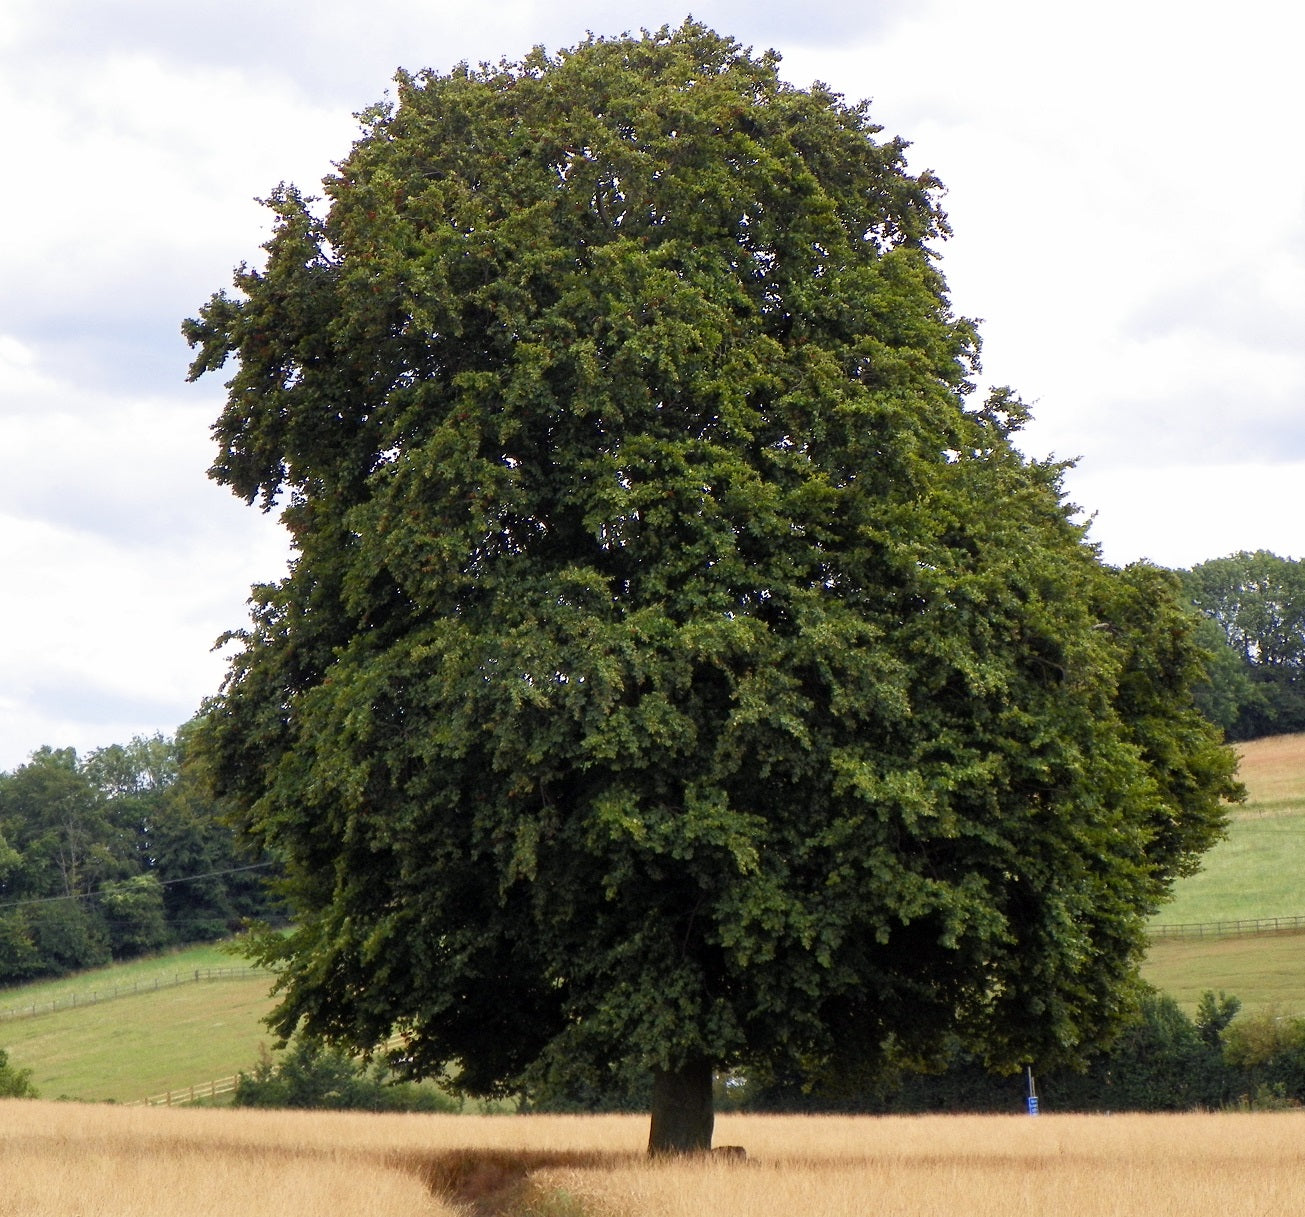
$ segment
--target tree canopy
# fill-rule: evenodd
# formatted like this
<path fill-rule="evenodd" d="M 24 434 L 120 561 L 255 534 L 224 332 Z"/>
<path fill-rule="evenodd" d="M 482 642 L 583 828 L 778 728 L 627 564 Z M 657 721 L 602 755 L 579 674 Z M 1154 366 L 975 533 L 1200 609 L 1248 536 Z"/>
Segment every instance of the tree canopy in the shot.
<path fill-rule="evenodd" d="M 1213 655 L 1209 680 L 1200 697 L 1207 715 L 1224 727 L 1230 738 L 1239 740 L 1305 730 L 1305 564 L 1262 550 L 1244 551 L 1207 561 L 1180 573 L 1185 594 L 1208 621 L 1208 642 Z"/>
<path fill-rule="evenodd" d="M 72 749 L 41 748 L 13 772 L 0 774 L 0 985 L 97 965 L 182 943 L 231 935 L 244 917 L 269 916 L 273 908 L 262 885 L 261 868 L 254 868 L 209 795 L 186 727 L 176 737 L 139 737 L 80 756 Z"/>
<path fill-rule="evenodd" d="M 254 838 L 286 859 L 297 926 L 265 949 L 282 970 L 277 1026 L 363 1049 L 402 1033 L 401 1065 L 483 1095 L 528 1086 L 531 1077 L 640 1064 L 653 1072 L 653 1150 L 709 1145 L 713 1068 L 853 1073 L 936 1050 L 957 1028 L 996 1064 L 1074 1059 L 1088 1051 L 1127 1008 L 1147 915 L 1220 833 L 1235 762 L 1191 703 L 1202 655 L 1168 574 L 1103 567 L 1060 495 L 1060 465 L 1023 459 L 1011 442 L 1026 410 L 1008 390 L 976 402 L 977 328 L 952 312 L 934 248 L 948 230 L 935 177 L 908 172 L 902 140 L 881 138 L 864 105 L 780 81 L 777 61 L 692 24 L 500 64 L 399 76 L 396 101 L 366 111 L 361 136 L 314 199 L 284 184 L 266 201 L 277 220 L 263 267 L 246 267 L 185 326 L 197 377 L 235 359 L 212 475 L 250 503 L 279 508 L 296 550 L 284 580 L 263 586 L 205 730 L 218 785 Z"/>

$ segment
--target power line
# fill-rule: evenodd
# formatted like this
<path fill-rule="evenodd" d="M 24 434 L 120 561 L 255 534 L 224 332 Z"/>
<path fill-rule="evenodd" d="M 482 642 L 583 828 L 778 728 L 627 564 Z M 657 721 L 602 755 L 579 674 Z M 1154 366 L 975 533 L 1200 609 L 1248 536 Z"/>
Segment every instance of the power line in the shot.
<path fill-rule="evenodd" d="M 276 865 L 273 861 L 212 871 L 190 876 L 158 881 L 160 887 L 172 886 L 196 881 L 269 868 Z M 95 892 L 35 898 L 0 903 L 0 911 L 65 901 L 92 900 L 106 893 L 101 889 Z M 150 871 L 144 871 L 141 875 L 149 875 Z"/>

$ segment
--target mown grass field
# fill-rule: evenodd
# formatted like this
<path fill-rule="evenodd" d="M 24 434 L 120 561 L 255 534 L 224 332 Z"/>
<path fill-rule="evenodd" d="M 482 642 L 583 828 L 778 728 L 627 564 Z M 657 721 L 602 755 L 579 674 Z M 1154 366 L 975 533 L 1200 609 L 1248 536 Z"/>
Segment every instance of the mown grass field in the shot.
<path fill-rule="evenodd" d="M 74 997 L 86 999 L 97 993 L 107 993 L 115 988 L 124 989 L 136 984 L 145 985 L 206 969 L 241 968 L 247 966 L 247 961 L 224 944 L 202 944 L 167 953 L 123 962 L 59 978 L 39 981 L 17 986 L 0 987 L 0 1016 L 13 1008 L 46 1004 L 53 1001 L 64 1002 Z"/>
<path fill-rule="evenodd" d="M 1305 748 L 1305 733 L 1252 741 L 1237 748 L 1242 757 L 1241 778 L 1248 790 L 1248 802 L 1234 809 L 1227 839 L 1215 847 L 1206 857 L 1201 872 L 1178 883 L 1174 899 L 1154 920 L 1168 924 L 1305 915 Z"/>
<path fill-rule="evenodd" d="M 1167 925 L 1298 916 L 1305 914 L 1305 733 L 1253 741 L 1239 746 L 1242 779 L 1248 790 L 1247 802 L 1233 811 L 1228 837 L 1207 855 L 1201 873 L 1178 882 L 1174 900 L 1154 918 L 1154 923 Z M 1191 1010 L 1205 990 L 1225 991 L 1240 998 L 1247 1010 L 1275 1008 L 1284 1013 L 1305 1014 L 1305 932 L 1277 935 L 1196 940 L 1159 938 L 1152 943 L 1143 972 L 1147 979 Z"/>
<path fill-rule="evenodd" d="M 1091 1117 L 1057 1116 L 887 1118 L 726 1116 L 718 1120 L 718 1143 L 743 1145 L 749 1158 L 649 1162 L 643 1153 L 646 1119 L 614 1116 L 399 1116 L 233 1110 L 133 1109 L 0 1101 L 0 1168 L 6 1181 L 0 1212 L 46 1217 L 92 1212 L 98 1217 L 302 1217 L 416 1217 L 465 1217 L 468 1213 L 526 1217 L 763 1217 L 793 1214 L 811 1217 L 1036 1217 L 1216 1217 L 1305 1213 L 1305 1113 Z"/>
<path fill-rule="evenodd" d="M 193 980 L 196 970 L 241 968 L 245 961 L 208 946 L 84 973 L 52 982 L 0 990 L 0 1043 L 16 1066 L 32 1070 L 32 1081 L 43 1097 L 130 1102 L 170 1089 L 223 1077 L 251 1068 L 258 1059 L 260 1045 L 273 1043 L 261 1020 L 272 1005 L 269 976 L 256 975 L 235 979 Z M 6 1011 L 46 1007 L 54 1000 L 66 1008 L 26 1017 L 6 1016 Z M 141 993 L 96 1000 L 135 985 L 143 987 Z M 156 980 L 161 986 L 156 990 L 147 987 Z"/>

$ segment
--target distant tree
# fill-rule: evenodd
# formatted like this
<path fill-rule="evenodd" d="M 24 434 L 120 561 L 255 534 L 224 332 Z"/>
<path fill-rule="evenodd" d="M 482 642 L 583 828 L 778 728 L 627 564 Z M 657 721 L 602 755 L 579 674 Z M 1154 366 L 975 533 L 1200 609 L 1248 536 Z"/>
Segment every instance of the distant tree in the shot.
<path fill-rule="evenodd" d="M 0 816 L 9 826 L 11 844 L 24 859 L 17 873 L 20 895 L 78 898 L 91 894 L 100 882 L 130 873 L 130 861 L 109 820 L 103 800 L 81 764 L 75 750 L 44 748 L 35 751 L 27 763 L 5 777 L 0 787 Z"/>
<path fill-rule="evenodd" d="M 1216 995 L 1214 991 L 1206 990 L 1198 1001 L 1195 1024 L 1201 1038 L 1209 1049 L 1222 1049 L 1224 1032 L 1240 1011 L 1242 1004 L 1239 998 L 1228 995 L 1221 991 Z"/>
<path fill-rule="evenodd" d="M 1205 617 L 1198 632 L 1198 639 L 1207 652 L 1205 679 L 1199 682 L 1194 689 L 1195 701 L 1202 713 L 1231 739 L 1248 738 L 1255 733 L 1251 725 L 1259 721 L 1266 704 L 1261 686 L 1253 679 L 1251 665 L 1229 645 L 1219 625 L 1212 618 Z"/>
<path fill-rule="evenodd" d="M 1221 1049 L 1205 1042 L 1198 1027 L 1171 996 L 1150 991 L 1144 996 L 1137 1014 L 1108 1052 L 1100 1054 L 1083 1074 L 1066 1073 L 1041 1080 L 1040 1089 L 1050 1110 L 1185 1111 L 1216 1106 L 1221 1102 Z"/>
<path fill-rule="evenodd" d="M 1305 1102 L 1305 1018 L 1283 1015 L 1279 1010 L 1267 1009 L 1240 1017 L 1230 1023 L 1223 1034 L 1224 1052 L 1227 1064 L 1239 1071 L 1239 1094 L 1252 1105 L 1278 1106 L 1290 1102 L 1298 1106 Z"/>
<path fill-rule="evenodd" d="M 301 1040 L 291 1044 L 278 1059 L 266 1053 L 251 1071 L 239 1075 L 234 1097 L 235 1106 L 269 1108 L 392 1111 L 457 1111 L 461 1103 L 435 1089 L 395 1080 L 386 1068 L 378 1063 L 369 1066 L 336 1049 Z"/>
<path fill-rule="evenodd" d="M 112 958 L 136 955 L 174 943 L 216 938 L 232 933 L 245 917 L 265 916 L 276 907 L 266 890 L 264 860 L 254 858 L 221 819 L 188 725 L 174 739 L 159 735 L 108 746 L 80 759 L 73 749 L 41 748 L 13 773 L 0 774 L 0 984 L 102 964 Z"/>
<path fill-rule="evenodd" d="M 875 1069 L 887 1049 L 927 1058 L 957 1033 L 994 1063 L 1078 1058 L 1127 1010 L 1148 915 L 1221 832 L 1235 763 L 1192 703 L 1202 658 L 1171 578 L 1148 568 L 1105 568 L 1062 503 L 1059 466 L 1025 461 L 1010 440 L 1027 413 L 1009 392 L 970 402 L 978 346 L 973 324 L 952 314 L 929 243 L 947 234 L 934 177 L 907 173 L 901 140 L 878 141 L 865 107 L 781 83 L 776 62 L 692 24 L 496 66 L 399 77 L 397 104 L 367 111 L 363 136 L 326 184 L 328 210 L 286 186 L 274 192 L 268 259 L 186 324 L 196 377 L 236 358 L 213 475 L 251 503 L 280 504 L 297 553 L 284 581 L 255 589 L 255 616 L 204 723 L 218 787 L 255 841 L 287 860 L 295 930 L 265 944 L 284 991 L 274 1025 L 364 1050 L 404 1033 L 401 1067 L 485 1095 L 578 1067 L 602 1077 L 633 1061 L 652 1074 L 652 1152 L 697 1150 L 711 1143 L 713 1070 L 762 1066 L 814 1075 Z"/>
<path fill-rule="evenodd" d="M 66 897 L 60 897 L 33 903 L 25 908 L 25 924 L 39 963 L 40 974 L 62 974 L 101 966 L 111 961 L 112 951 L 109 931 L 99 911 L 83 901 Z"/>
<path fill-rule="evenodd" d="M 1305 565 L 1262 550 L 1251 553 L 1246 551 L 1200 564 L 1187 573 L 1186 583 L 1197 606 L 1221 627 L 1229 644 L 1248 661 L 1267 668 L 1299 668 L 1305 661 Z"/>
<path fill-rule="evenodd" d="M 244 918 L 266 915 L 271 907 L 264 874 L 248 874 L 242 869 L 260 861 L 225 823 L 210 788 L 201 751 L 195 747 L 194 723 L 186 723 L 174 737 L 137 738 L 91 755 L 86 766 L 113 810 L 114 822 L 141 870 L 159 883 L 165 918 L 172 935 L 181 942 L 214 939 L 230 934 Z"/>
<path fill-rule="evenodd" d="M 131 957 L 159 950 L 171 940 L 165 914 L 162 885 L 154 874 L 142 873 L 122 881 L 105 884 L 97 895 L 97 902 L 107 925 L 112 952 L 115 958 Z"/>
<path fill-rule="evenodd" d="M 11 908 L 0 914 L 0 984 L 15 984 L 37 977 L 50 970 L 40 954 L 33 936 L 31 922 L 22 909 Z"/>
<path fill-rule="evenodd" d="M 114 847 L 116 841 L 95 789 L 82 770 L 75 749 L 40 748 L 13 773 L 0 776 L 0 833 L 7 845 L 0 896 L 8 914 L 0 948 L 0 962 L 11 970 L 0 974 L 0 980 L 11 981 L 99 965 L 111 959 L 108 931 L 88 899 L 101 883 L 129 874 L 129 865 Z"/>
<path fill-rule="evenodd" d="M 0 1048 L 0 1098 L 33 1098 L 40 1097 L 30 1081 L 32 1072 L 30 1069 L 20 1069 L 10 1064 L 7 1052 Z"/>
<path fill-rule="evenodd" d="M 1245 1069 L 1225 1059 L 1224 1033 L 1241 1006 L 1236 998 L 1203 994 L 1194 1020 L 1171 997 L 1147 987 L 1116 1039 L 1087 1062 L 1087 1068 L 1039 1071 L 1035 1086 L 1047 1111 L 1181 1111 L 1222 1108 L 1235 1102 L 1248 1086 Z M 889 1072 L 874 1087 L 808 1087 L 797 1077 L 748 1085 L 743 1097 L 746 1110 L 773 1111 L 900 1113 L 945 1112 L 1014 1112 L 1024 1110 L 1027 1094 L 1025 1076 L 995 1073 L 958 1042 L 952 1043 L 943 1068 L 924 1072 L 907 1068 Z"/>
<path fill-rule="evenodd" d="M 1305 564 L 1261 550 L 1210 560 L 1182 573 L 1184 589 L 1191 601 L 1219 631 L 1210 640 L 1212 659 L 1207 687 L 1201 695 L 1203 708 L 1236 740 L 1305 729 Z"/>

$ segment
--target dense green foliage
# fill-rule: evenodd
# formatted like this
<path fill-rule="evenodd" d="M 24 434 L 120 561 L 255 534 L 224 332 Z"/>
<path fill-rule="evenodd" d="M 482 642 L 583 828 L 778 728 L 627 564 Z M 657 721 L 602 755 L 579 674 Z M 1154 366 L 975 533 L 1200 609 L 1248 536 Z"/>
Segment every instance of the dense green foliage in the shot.
<path fill-rule="evenodd" d="M 233 1100 L 237 1106 L 275 1108 L 447 1112 L 460 1110 L 459 1102 L 431 1087 L 397 1081 L 382 1064 L 366 1065 L 350 1057 L 346 1052 L 298 1040 L 277 1059 L 268 1054 L 249 1072 L 240 1075 Z"/>
<path fill-rule="evenodd" d="M 977 333 L 951 311 L 933 247 L 947 232 L 935 178 L 907 172 L 903 142 L 879 139 L 865 107 L 779 82 L 776 61 L 692 25 L 497 66 L 400 77 L 397 104 L 376 106 L 318 206 L 289 186 L 274 192 L 268 258 L 186 324 L 198 376 L 236 359 L 213 475 L 251 502 L 280 506 L 297 551 L 285 580 L 256 589 L 257 612 L 205 724 L 216 778 L 255 840 L 289 860 L 296 931 L 267 945 L 284 983 L 278 1025 L 365 1049 L 406 1033 L 403 1067 L 488 1094 L 580 1066 L 603 1073 L 631 1060 L 663 1080 L 763 1064 L 811 1074 L 878 1065 L 886 1052 L 932 1055 L 957 1031 L 996 1062 L 1080 1058 L 1127 1010 L 1147 915 L 1220 832 L 1234 762 L 1191 702 L 1202 659 L 1170 575 L 1103 567 L 1060 498 L 1060 467 L 1025 460 L 1010 442 L 1026 411 L 1007 391 L 972 402 Z"/>
<path fill-rule="evenodd" d="M 220 818 L 182 733 L 177 741 L 159 736 L 106 747 L 80 759 L 73 749 L 42 748 L 12 773 L 0 774 L 0 986 L 86 968 L 181 943 L 213 939 L 230 934 L 245 916 L 265 915 L 269 908 L 261 875 L 248 869 L 251 858 Z"/>
<path fill-rule="evenodd" d="M 1305 730 L 1305 564 L 1261 550 L 1212 559 L 1181 573 L 1184 593 L 1209 622 L 1207 640 L 1212 656 L 1209 681 L 1199 694 L 1203 710 L 1226 730 L 1229 739 L 1242 740 Z"/>
<path fill-rule="evenodd" d="M 1185 1111 L 1261 1103 L 1267 1098 L 1305 1103 L 1305 1050 L 1305 1020 L 1277 1019 L 1270 1015 L 1238 1016 L 1238 999 L 1207 991 L 1194 1018 L 1188 1016 L 1171 997 L 1148 990 L 1110 1048 L 1094 1055 L 1082 1070 L 1053 1069 L 1036 1074 L 1035 1090 L 1046 1111 Z M 887 1113 L 960 1112 L 1015 1112 L 1025 1109 L 1029 1088 L 1025 1073 L 1001 1075 L 985 1069 L 981 1060 L 955 1040 L 950 1046 L 944 1068 L 928 1073 L 906 1068 L 887 1070 L 871 1087 L 807 1087 L 793 1077 L 746 1080 L 735 1093 L 734 1100 L 742 1110 Z M 1266 1035 L 1266 1027 L 1280 1029 Z"/>
<path fill-rule="evenodd" d="M 7 1052 L 0 1048 L 0 1098 L 38 1098 L 38 1093 L 31 1082 L 31 1070 L 18 1068 L 10 1063 Z"/>

